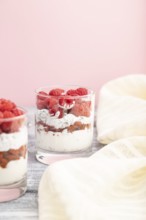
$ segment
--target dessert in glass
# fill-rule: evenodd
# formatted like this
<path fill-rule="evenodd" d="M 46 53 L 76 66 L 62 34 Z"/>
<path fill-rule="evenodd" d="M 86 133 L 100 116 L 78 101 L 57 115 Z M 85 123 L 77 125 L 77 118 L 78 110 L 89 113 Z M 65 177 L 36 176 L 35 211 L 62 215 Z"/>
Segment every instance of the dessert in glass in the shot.
<path fill-rule="evenodd" d="M 74 156 L 80 156 L 90 152 L 93 138 L 94 109 L 95 95 L 93 91 L 89 89 L 78 86 L 52 86 L 50 87 L 44 87 L 37 89 L 36 94 L 36 103 L 37 107 L 36 114 L 36 123 L 36 157 L 39 161 L 43 163 L 48 164 L 56 160 L 73 157 Z"/>
<path fill-rule="evenodd" d="M 27 169 L 27 142 L 28 138 L 27 136 L 26 117 L 26 113 L 23 109 L 18 107 L 11 101 L 4 99 L 0 99 L 0 202 L 3 202 L 18 198 L 19 197 L 24 194 L 27 188 L 26 180 L 27 176 L 26 177 Z"/>

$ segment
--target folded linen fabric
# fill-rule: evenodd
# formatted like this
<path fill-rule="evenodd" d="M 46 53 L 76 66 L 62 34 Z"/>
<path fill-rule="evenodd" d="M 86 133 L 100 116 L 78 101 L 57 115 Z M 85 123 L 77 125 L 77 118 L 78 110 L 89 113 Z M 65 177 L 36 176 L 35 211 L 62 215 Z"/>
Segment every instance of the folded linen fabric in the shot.
<path fill-rule="evenodd" d="M 99 98 L 99 102 L 97 116 L 97 120 L 98 140 L 100 143 L 107 144 L 117 139 L 140 135 L 141 136 L 146 135 L 146 75 L 142 74 L 136 74 L 134 75 L 130 75 L 126 76 L 110 81 L 103 86 L 100 92 Z"/>
<path fill-rule="evenodd" d="M 42 177 L 39 187 L 39 219 L 42 220 L 115 220 L 146 220 L 146 149 L 146 137 L 130 137 L 132 138 L 121 139 L 110 144 L 100 150 L 89 158 L 83 158 L 73 159 L 56 162 L 46 169 Z"/>

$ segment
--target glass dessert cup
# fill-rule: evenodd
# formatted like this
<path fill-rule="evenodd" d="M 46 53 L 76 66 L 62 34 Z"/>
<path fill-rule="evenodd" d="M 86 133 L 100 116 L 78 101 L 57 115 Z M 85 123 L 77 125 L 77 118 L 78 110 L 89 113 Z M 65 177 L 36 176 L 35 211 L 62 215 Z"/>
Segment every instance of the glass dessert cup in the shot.
<path fill-rule="evenodd" d="M 95 95 L 92 90 L 84 88 L 77 86 L 52 86 L 50 87 L 45 87 L 39 88 L 36 92 L 36 103 L 37 107 L 35 124 L 36 130 L 36 159 L 43 163 L 49 164 L 57 160 L 75 157 L 82 156 L 88 156 L 91 152 L 91 148 L 93 137 L 94 110 Z"/>
<path fill-rule="evenodd" d="M 17 116 L 9 118 L 0 118 L 0 202 L 4 202 L 9 201 L 15 199 L 19 197 L 25 193 L 27 188 L 27 141 L 28 137 L 27 136 L 26 117 L 26 113 L 23 109 L 19 108 L 16 109 L 19 109 L 24 114 Z"/>

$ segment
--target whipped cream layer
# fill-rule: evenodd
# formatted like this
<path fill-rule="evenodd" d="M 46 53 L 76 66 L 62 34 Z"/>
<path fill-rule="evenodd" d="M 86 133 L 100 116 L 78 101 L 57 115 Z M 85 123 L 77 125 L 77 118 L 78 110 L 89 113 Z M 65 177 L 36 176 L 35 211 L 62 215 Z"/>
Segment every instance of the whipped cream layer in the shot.
<path fill-rule="evenodd" d="M 27 132 L 27 127 L 25 126 L 21 128 L 18 132 L 10 133 L 4 133 L 0 134 L 0 151 L 7 151 L 11 149 L 18 149 L 21 147 L 19 146 L 26 145 L 27 143 L 28 138 L 27 135 L 28 135 Z"/>
<path fill-rule="evenodd" d="M 21 157 L 19 160 L 17 160 L 9 162 L 6 168 L 1 168 L 0 166 L 0 186 L 4 185 L 13 184 L 16 182 L 20 181 L 21 180 L 25 177 L 27 170 L 27 156 L 25 159 Z"/>
<path fill-rule="evenodd" d="M 41 128 L 40 127 L 39 131 L 40 132 L 36 131 L 36 138 L 37 148 L 38 148 L 51 151 L 62 152 L 70 152 L 77 151 L 89 148 L 91 146 L 93 138 L 93 130 L 92 128 L 88 129 L 80 130 L 72 132 L 67 132 L 67 129 L 66 129 L 62 132 L 51 132 L 53 131 L 46 132 Z"/>
<path fill-rule="evenodd" d="M 62 129 L 71 126 L 69 125 L 73 125 L 76 122 L 81 122 L 83 124 L 91 124 L 93 121 L 93 115 L 92 113 L 90 117 L 80 116 L 76 117 L 75 115 L 71 114 L 67 114 L 62 118 L 58 118 L 58 117 L 60 113 L 58 111 L 55 116 L 52 116 L 50 115 L 48 110 L 44 109 L 40 110 L 37 110 L 36 117 L 36 122 L 42 121 L 44 123 L 50 126 L 52 126 L 56 128 L 57 129 L 62 128 Z"/>

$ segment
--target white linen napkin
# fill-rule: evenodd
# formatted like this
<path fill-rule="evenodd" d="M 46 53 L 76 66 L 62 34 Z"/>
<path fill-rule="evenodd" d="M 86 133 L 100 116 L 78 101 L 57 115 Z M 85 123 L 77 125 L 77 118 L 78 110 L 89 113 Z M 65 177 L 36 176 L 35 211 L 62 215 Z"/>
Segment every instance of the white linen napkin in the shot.
<path fill-rule="evenodd" d="M 89 158 L 85 158 L 71 159 L 57 162 L 49 166 L 44 173 L 40 182 L 39 189 L 39 220 L 146 220 L 146 141 L 146 137 L 133 137 L 131 138 L 123 139 L 112 143 L 103 148 Z"/>
<path fill-rule="evenodd" d="M 98 141 L 104 144 L 107 144 L 115 140 L 132 136 L 146 136 L 146 75 L 142 74 L 137 74 L 131 75 L 126 76 L 110 81 L 103 86 L 100 92 L 97 116 L 97 121 Z"/>

